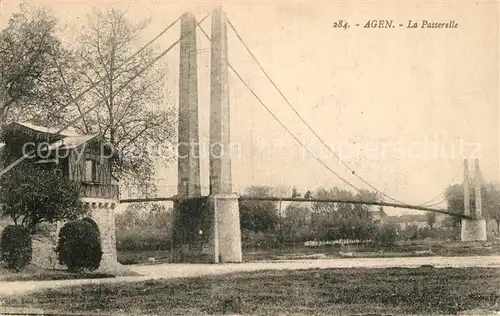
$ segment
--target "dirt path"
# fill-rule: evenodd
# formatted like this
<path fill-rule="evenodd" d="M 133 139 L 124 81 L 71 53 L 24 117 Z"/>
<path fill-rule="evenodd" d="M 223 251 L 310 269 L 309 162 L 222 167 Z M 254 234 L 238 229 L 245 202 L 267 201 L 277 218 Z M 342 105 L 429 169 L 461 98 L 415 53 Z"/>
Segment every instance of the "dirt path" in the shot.
<path fill-rule="evenodd" d="M 87 284 L 98 284 L 142 281 L 152 279 L 188 277 L 225 274 L 235 272 L 267 270 L 291 270 L 317 268 L 323 269 L 332 268 L 363 268 L 418 267 L 422 265 L 431 265 L 435 267 L 493 267 L 500 268 L 500 256 L 462 257 L 436 257 L 390 258 L 335 259 L 296 260 L 231 264 L 170 264 L 148 265 L 132 265 L 127 267 L 141 275 L 139 276 L 110 278 L 106 279 L 66 280 L 48 281 L 29 281 L 3 282 L 0 286 L 0 296 L 20 295 L 39 290 Z"/>

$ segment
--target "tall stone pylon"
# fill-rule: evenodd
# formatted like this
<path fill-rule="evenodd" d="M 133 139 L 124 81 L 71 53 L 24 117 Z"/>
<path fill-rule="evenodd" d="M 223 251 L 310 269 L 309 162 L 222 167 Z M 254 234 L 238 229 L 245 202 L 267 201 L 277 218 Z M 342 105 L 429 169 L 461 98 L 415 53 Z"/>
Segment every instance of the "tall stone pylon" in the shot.
<path fill-rule="evenodd" d="M 464 201 L 464 214 L 468 216 L 470 216 L 470 200 L 469 171 L 468 162 L 466 158 L 464 161 L 463 171 L 464 175 L 463 183 Z"/>
<path fill-rule="evenodd" d="M 476 210 L 472 219 L 461 219 L 461 241 L 465 242 L 470 241 L 487 241 L 486 220 L 482 218 L 481 205 L 481 183 L 478 160 L 476 158 L 475 165 L 475 172 L 474 176 L 475 182 L 475 206 Z M 469 170 L 467 160 L 464 160 L 464 181 L 463 185 L 464 193 L 464 215 L 471 216 L 470 207 Z"/>
<path fill-rule="evenodd" d="M 211 70 L 210 79 L 211 81 L 210 104 L 210 180 L 211 194 L 225 193 L 227 194 L 232 193 L 230 142 L 230 116 L 229 93 L 228 70 L 228 56 L 227 27 L 222 9 L 219 7 L 212 12 L 211 51 Z"/>
<path fill-rule="evenodd" d="M 210 153 L 209 157 L 210 187 L 210 204 L 213 211 L 214 223 L 214 262 L 242 262 L 241 237 L 238 196 L 232 193 L 231 156 L 229 87 L 228 68 L 228 55 L 227 26 L 224 13 L 219 6 L 212 12 L 211 39 L 210 110 Z"/>
<path fill-rule="evenodd" d="M 186 197 L 201 196 L 200 176 L 198 108 L 197 62 L 196 29 L 196 18 L 190 13 L 185 13 L 181 18 L 180 64 L 179 85 L 178 133 L 178 195 Z"/>
<path fill-rule="evenodd" d="M 177 149 L 178 157 L 178 200 L 174 200 L 171 249 L 171 262 L 194 262 L 202 260 L 204 255 L 203 250 L 206 246 L 207 242 L 205 218 L 208 214 L 208 207 L 204 207 L 205 203 L 201 195 L 198 112 L 197 59 L 196 34 L 196 18 L 190 13 L 186 13 L 181 16 L 180 37 L 179 98 L 178 121 L 178 145 Z"/>
<path fill-rule="evenodd" d="M 475 158 L 475 169 L 474 173 L 475 187 L 475 216 L 478 218 L 482 218 L 482 198 L 481 194 L 482 182 L 480 169 L 479 164 L 479 160 Z"/>

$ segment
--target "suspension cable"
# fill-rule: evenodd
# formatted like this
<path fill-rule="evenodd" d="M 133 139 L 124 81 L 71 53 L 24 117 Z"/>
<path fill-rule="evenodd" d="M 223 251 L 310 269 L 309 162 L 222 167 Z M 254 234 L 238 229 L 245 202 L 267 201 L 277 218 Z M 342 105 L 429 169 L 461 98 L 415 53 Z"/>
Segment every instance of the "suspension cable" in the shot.
<path fill-rule="evenodd" d="M 341 176 L 332 169 L 317 156 L 296 136 L 286 126 L 270 109 L 255 92 L 228 61 L 228 66 L 245 86 L 250 92 L 257 100 L 267 111 L 285 130 L 292 138 L 296 141 L 310 154 L 322 165 L 341 180 L 354 189 L 358 191 L 362 191 L 347 180 Z M 200 29 L 207 38 L 207 39 L 211 41 L 210 37 L 200 25 Z"/>
<path fill-rule="evenodd" d="M 354 175 L 364 183 L 381 195 L 399 203 L 406 204 L 398 199 L 392 197 L 381 191 L 367 181 L 353 169 L 346 164 L 341 159 L 331 148 L 319 135 L 305 119 L 301 116 L 288 99 L 282 92 L 276 84 L 264 69 L 261 64 L 257 59 L 248 46 L 239 34 L 236 29 L 227 16 L 226 15 L 226 19 L 229 25 L 237 37 L 243 45 L 252 58 L 256 63 L 263 73 L 287 104 L 292 110 L 299 118 L 304 124 L 315 136 L 337 159 L 341 164 L 345 167 Z"/>

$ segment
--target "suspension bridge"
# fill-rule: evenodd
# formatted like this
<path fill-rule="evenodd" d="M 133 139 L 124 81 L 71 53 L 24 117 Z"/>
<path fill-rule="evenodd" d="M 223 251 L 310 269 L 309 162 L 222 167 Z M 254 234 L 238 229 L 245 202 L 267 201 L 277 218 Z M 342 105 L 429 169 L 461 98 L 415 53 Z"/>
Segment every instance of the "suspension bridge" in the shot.
<path fill-rule="evenodd" d="M 486 224 L 481 211 L 481 180 L 478 160 L 475 161 L 476 205 L 474 215 L 470 212 L 468 162 L 464 160 L 464 212 L 460 214 L 430 207 L 427 203 L 416 205 L 405 203 L 379 190 L 341 160 L 338 154 L 333 151 L 313 128 L 299 113 L 262 66 L 224 12 L 218 7 L 199 21 L 190 13 L 184 14 L 138 51 L 141 51 L 157 40 L 176 23 L 180 21 L 180 37 L 143 69 L 150 67 L 176 46 L 180 45 L 179 68 L 179 90 L 177 164 L 177 186 L 151 194 L 138 190 L 133 194 L 126 188 L 122 188 L 120 203 L 154 202 L 169 201 L 174 202 L 174 219 L 172 241 L 173 257 L 175 261 L 188 262 L 201 257 L 204 261 L 215 262 L 241 262 L 242 258 L 239 210 L 239 202 L 247 200 L 363 204 L 418 210 L 444 214 L 461 218 L 462 222 L 462 241 L 486 240 Z M 232 30 L 273 87 L 298 118 L 349 172 L 386 201 L 368 201 L 337 199 L 286 197 L 279 196 L 265 197 L 246 196 L 239 190 L 235 190 L 232 180 L 229 89 L 229 71 L 233 72 L 255 99 L 281 127 L 321 165 L 331 174 L 356 191 L 362 190 L 340 175 L 304 144 L 270 108 L 263 101 L 229 61 L 228 56 L 228 27 Z M 202 189 L 200 178 L 200 162 L 198 101 L 197 30 L 210 42 L 210 59 L 209 186 Z M 28 153 L 0 171 L 1 177 L 32 153 Z M 211 18 L 211 35 L 202 28 L 201 23 L 209 17 Z M 77 117 L 57 132 L 60 133 L 81 118 Z M 116 90 L 116 94 L 136 78 L 134 76 Z M 73 99 L 74 103 L 94 87 L 90 87 Z M 85 111 L 87 113 L 97 108 L 99 103 Z M 205 196 L 201 192 L 209 192 Z"/>
<path fill-rule="evenodd" d="M 343 203 L 373 205 L 418 210 L 444 214 L 461 218 L 462 222 L 462 240 L 485 240 L 485 224 L 481 213 L 480 196 L 476 200 L 476 213 L 471 215 L 467 199 L 463 215 L 424 205 L 411 205 L 398 200 L 377 189 L 347 165 L 340 158 L 321 138 L 311 126 L 301 116 L 267 73 L 221 8 L 216 8 L 211 14 L 211 36 L 199 25 L 206 17 L 197 22 L 193 14 L 187 13 L 181 17 L 179 87 L 177 166 L 178 168 L 177 187 L 163 188 L 153 195 L 142 192 L 130 193 L 120 199 L 120 203 L 153 202 L 174 201 L 174 217 L 173 248 L 179 261 L 190 261 L 193 257 L 205 256 L 206 260 L 213 262 L 242 262 L 240 223 L 239 225 L 239 202 L 249 200 L 330 203 Z M 263 101 L 228 60 L 228 27 L 232 30 L 274 88 L 307 128 L 320 140 L 349 172 L 382 197 L 390 201 L 371 201 L 273 196 L 269 197 L 246 196 L 239 190 L 235 190 L 232 180 L 231 165 L 231 152 L 229 88 L 228 72 L 232 71 L 253 96 L 293 139 L 314 157 L 328 171 L 356 191 L 360 189 L 342 177 L 311 151 L 300 140 Z M 200 150 L 199 145 L 197 47 L 196 34 L 197 29 L 211 42 L 210 87 L 210 121 L 209 186 L 203 189 L 200 183 Z M 465 160 L 464 171 L 464 183 L 468 181 L 468 166 Z M 476 179 L 480 179 L 479 174 L 479 165 L 476 160 Z M 202 191 L 208 191 L 208 195 L 202 195 Z"/>

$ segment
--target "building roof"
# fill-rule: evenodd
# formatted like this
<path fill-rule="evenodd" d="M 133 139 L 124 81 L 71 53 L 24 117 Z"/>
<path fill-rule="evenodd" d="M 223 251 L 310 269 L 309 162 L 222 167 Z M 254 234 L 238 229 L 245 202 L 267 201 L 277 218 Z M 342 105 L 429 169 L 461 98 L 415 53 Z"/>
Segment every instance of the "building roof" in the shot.
<path fill-rule="evenodd" d="M 55 128 L 45 127 L 32 124 L 23 122 L 12 122 L 5 127 L 6 129 L 12 126 L 16 126 L 17 125 L 35 132 L 55 135 L 59 134 L 59 135 L 68 137 L 69 136 L 79 136 L 81 135 L 76 132 L 68 129 L 62 130 L 60 133 L 59 130 Z"/>
<path fill-rule="evenodd" d="M 385 214 L 385 213 L 384 209 L 377 205 L 373 205 L 369 208 L 369 212 L 374 213 L 378 213 Z"/>
<path fill-rule="evenodd" d="M 57 148 L 62 149 L 70 149 L 75 148 L 97 137 L 99 135 L 81 135 L 79 136 L 72 136 L 66 137 L 53 143 L 49 146 L 49 150 L 52 150 Z"/>
<path fill-rule="evenodd" d="M 51 144 L 48 148 L 49 150 L 62 149 L 73 149 L 78 147 L 95 139 L 103 140 L 99 135 L 96 134 L 92 135 L 83 135 L 66 137 Z M 113 155 L 117 155 L 119 157 L 120 154 L 112 144 L 105 142 L 104 145 L 110 149 L 113 153 Z"/>
<path fill-rule="evenodd" d="M 63 137 L 51 144 L 50 143 L 49 150 L 60 149 L 72 149 L 80 146 L 92 140 L 100 137 L 98 134 L 82 135 L 74 131 L 67 129 L 60 132 L 55 128 L 45 127 L 23 122 L 12 122 L 5 127 L 5 129 L 11 128 L 16 126 L 25 129 L 29 130 L 36 133 L 42 133 L 54 135 L 59 135 Z M 119 155 L 119 154 L 115 147 L 111 144 L 106 142 L 106 146 L 112 150 L 115 154 Z M 5 145 L 6 144 L 0 143 L 0 152 Z"/>

